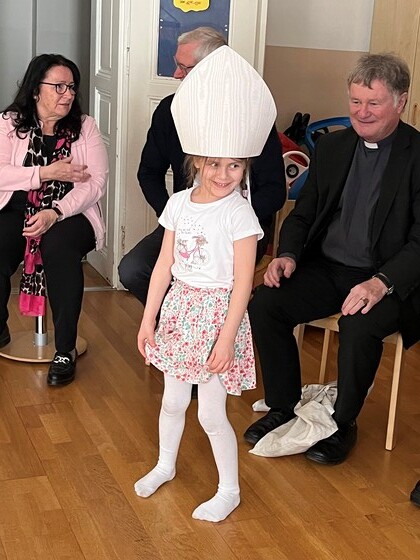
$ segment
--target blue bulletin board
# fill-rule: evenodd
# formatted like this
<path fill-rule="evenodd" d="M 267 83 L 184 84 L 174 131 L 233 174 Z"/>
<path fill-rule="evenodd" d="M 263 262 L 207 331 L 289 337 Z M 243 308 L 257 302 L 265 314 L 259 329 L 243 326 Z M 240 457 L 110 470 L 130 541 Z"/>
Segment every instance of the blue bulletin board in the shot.
<path fill-rule="evenodd" d="M 158 76 L 167 77 L 172 77 L 175 70 L 175 64 L 173 59 L 177 46 L 177 40 L 178 36 L 185 32 L 201 26 L 209 26 L 214 28 L 223 34 L 228 40 L 230 5 L 230 0 L 160 0 L 159 28 L 158 55 L 158 65 L 157 72 Z"/>

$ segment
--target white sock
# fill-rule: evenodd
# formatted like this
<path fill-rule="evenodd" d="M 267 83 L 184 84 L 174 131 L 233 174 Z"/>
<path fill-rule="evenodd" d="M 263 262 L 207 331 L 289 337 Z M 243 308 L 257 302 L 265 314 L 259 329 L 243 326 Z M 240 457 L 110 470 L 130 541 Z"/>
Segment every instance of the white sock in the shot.
<path fill-rule="evenodd" d="M 166 482 L 170 481 L 174 478 L 176 473 L 175 468 L 169 471 L 158 465 L 153 469 L 146 475 L 140 479 L 134 484 L 134 488 L 137 495 L 146 498 L 155 493 L 158 488 Z"/>
<path fill-rule="evenodd" d="M 223 520 L 237 508 L 240 502 L 240 497 L 239 493 L 231 494 L 224 494 L 218 491 L 215 496 L 208 501 L 203 503 L 196 508 L 191 516 L 195 519 L 203 520 L 213 522 L 218 522 Z"/>

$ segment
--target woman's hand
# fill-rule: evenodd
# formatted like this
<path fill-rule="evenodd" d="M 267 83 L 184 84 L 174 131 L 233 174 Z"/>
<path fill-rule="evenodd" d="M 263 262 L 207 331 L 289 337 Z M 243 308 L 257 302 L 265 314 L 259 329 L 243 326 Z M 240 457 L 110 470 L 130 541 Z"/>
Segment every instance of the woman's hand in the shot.
<path fill-rule="evenodd" d="M 234 361 L 234 345 L 232 341 L 226 338 L 221 338 L 219 337 L 214 346 L 206 363 L 209 371 L 215 374 L 224 372 L 233 367 Z"/>
<path fill-rule="evenodd" d="M 25 226 L 23 229 L 23 237 L 37 237 L 43 234 L 50 229 L 51 226 L 55 224 L 58 219 L 57 213 L 51 209 L 40 210 L 37 214 L 28 218 L 25 222 Z"/>
<path fill-rule="evenodd" d="M 69 156 L 69 157 L 58 160 L 49 165 L 40 167 L 40 178 L 41 182 L 49 180 L 57 180 L 67 182 L 83 182 L 88 180 L 91 176 L 86 170 L 88 165 L 76 164 L 72 164 L 73 156 Z"/>

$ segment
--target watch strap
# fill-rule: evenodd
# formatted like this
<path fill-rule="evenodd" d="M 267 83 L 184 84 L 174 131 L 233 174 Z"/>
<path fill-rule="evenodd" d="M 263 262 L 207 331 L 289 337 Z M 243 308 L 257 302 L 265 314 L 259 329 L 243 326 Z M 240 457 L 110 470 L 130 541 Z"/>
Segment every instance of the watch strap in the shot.
<path fill-rule="evenodd" d="M 380 272 L 373 275 L 372 278 L 376 278 L 380 279 L 387 289 L 386 295 L 388 295 L 392 294 L 394 290 L 394 286 L 388 277 L 383 273 Z"/>
<path fill-rule="evenodd" d="M 62 220 L 63 215 L 61 211 L 57 206 L 53 206 L 52 209 L 57 215 L 58 219 L 57 220 L 58 222 L 61 218 Z"/>

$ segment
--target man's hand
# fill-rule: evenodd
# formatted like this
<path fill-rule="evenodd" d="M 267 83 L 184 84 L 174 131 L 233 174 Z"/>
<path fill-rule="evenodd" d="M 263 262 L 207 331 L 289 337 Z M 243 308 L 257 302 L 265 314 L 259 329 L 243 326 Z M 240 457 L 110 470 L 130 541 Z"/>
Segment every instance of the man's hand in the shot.
<path fill-rule="evenodd" d="M 264 284 L 269 287 L 280 287 L 280 278 L 283 277 L 290 278 L 290 277 L 296 268 L 296 263 L 293 258 L 287 257 L 280 257 L 272 260 L 268 266 L 267 270 L 264 275 Z"/>
<path fill-rule="evenodd" d="M 364 282 L 353 287 L 343 304 L 341 311 L 343 315 L 353 315 L 360 311 L 364 314 L 368 313 L 372 307 L 380 301 L 384 297 L 387 292 L 387 288 L 379 278 L 372 278 Z"/>

